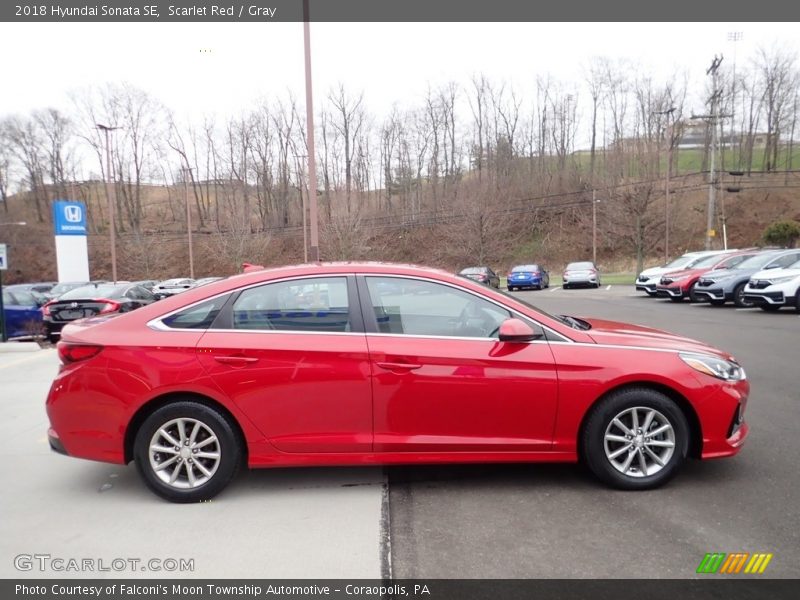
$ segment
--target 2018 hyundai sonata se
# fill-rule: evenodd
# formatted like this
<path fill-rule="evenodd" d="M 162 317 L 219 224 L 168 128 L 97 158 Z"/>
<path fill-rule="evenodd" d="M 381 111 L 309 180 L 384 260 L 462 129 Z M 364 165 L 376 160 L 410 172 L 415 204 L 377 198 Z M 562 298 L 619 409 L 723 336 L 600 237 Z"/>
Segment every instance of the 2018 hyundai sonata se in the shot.
<path fill-rule="evenodd" d="M 134 461 L 145 482 L 156 494 L 176 502 L 201 501 L 221 492 L 242 464 L 252 467 L 410 463 L 584 461 L 599 479 L 624 490 L 653 488 L 672 478 L 686 457 L 709 458 L 736 455 L 749 432 L 743 418 L 749 387 L 743 370 L 732 356 L 706 344 L 653 329 L 602 320 L 549 315 L 514 297 L 442 271 L 410 266 L 373 264 L 306 265 L 251 272 L 194 289 L 124 315 L 86 319 L 65 327 L 58 349 L 62 365 L 47 397 L 51 448 L 71 456 L 122 464 Z"/>

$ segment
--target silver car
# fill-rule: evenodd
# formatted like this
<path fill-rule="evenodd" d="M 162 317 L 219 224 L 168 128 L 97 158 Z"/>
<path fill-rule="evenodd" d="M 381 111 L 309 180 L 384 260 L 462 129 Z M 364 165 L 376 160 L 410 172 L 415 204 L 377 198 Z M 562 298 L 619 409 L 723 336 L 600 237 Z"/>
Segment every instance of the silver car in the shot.
<path fill-rule="evenodd" d="M 591 261 L 585 261 L 581 262 L 573 262 L 568 264 L 564 271 L 562 287 L 565 289 L 578 286 L 590 286 L 595 288 L 599 288 L 601 284 L 600 272 L 597 266 Z"/>

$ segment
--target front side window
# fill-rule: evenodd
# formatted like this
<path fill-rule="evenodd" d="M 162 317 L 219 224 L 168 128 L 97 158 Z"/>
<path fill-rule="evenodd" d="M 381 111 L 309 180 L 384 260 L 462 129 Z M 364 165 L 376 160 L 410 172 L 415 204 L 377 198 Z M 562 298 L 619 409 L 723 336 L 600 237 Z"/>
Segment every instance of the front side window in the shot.
<path fill-rule="evenodd" d="M 366 277 L 367 284 L 379 332 L 391 334 L 493 338 L 497 336 L 500 324 L 511 316 L 510 311 L 477 296 L 446 285 L 427 281 L 388 277 Z"/>
<path fill-rule="evenodd" d="M 351 328 L 347 282 L 346 277 L 319 277 L 270 283 L 243 291 L 233 305 L 233 329 L 250 330 L 269 330 L 315 332 L 349 332 Z"/>

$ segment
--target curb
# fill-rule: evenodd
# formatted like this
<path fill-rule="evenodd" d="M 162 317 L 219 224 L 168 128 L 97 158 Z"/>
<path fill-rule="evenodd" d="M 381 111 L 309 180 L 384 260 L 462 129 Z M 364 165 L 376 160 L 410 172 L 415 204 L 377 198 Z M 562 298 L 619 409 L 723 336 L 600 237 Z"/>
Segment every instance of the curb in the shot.
<path fill-rule="evenodd" d="M 0 343 L 0 354 L 9 353 L 18 353 L 35 352 L 41 350 L 40 345 L 36 342 L 23 341 L 19 342 L 10 342 Z"/>

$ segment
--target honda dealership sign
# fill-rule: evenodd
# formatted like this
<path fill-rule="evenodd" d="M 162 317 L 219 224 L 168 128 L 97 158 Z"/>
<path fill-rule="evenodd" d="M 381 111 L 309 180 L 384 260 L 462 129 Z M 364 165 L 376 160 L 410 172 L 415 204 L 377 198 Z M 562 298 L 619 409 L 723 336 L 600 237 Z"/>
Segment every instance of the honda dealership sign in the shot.
<path fill-rule="evenodd" d="M 58 278 L 59 282 L 74 281 L 86 281 L 90 280 L 88 261 L 86 207 L 83 202 L 58 200 L 53 203 L 53 218 L 57 260 Z"/>

